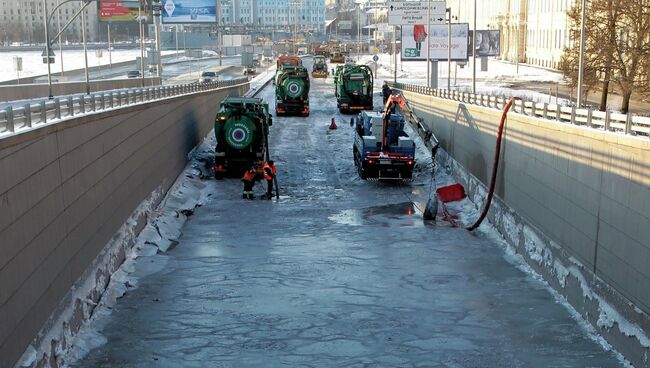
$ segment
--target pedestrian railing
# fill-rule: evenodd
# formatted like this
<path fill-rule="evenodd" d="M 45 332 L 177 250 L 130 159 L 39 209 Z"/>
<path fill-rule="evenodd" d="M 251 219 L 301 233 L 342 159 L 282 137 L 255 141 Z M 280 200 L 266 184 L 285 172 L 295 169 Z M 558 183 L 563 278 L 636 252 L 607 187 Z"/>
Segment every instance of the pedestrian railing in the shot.
<path fill-rule="evenodd" d="M 581 109 L 574 106 L 562 106 L 557 104 L 539 103 L 533 101 L 515 100 L 511 111 L 520 114 L 574 125 L 578 125 L 607 131 L 623 133 L 627 135 L 650 137 L 650 117 L 636 116 L 632 114 L 625 114 L 608 111 L 600 111 L 589 109 Z M 419 85 L 388 82 L 389 86 L 394 89 L 417 93 L 474 105 L 501 110 L 508 101 L 510 97 L 502 96 L 493 96 L 440 89 L 434 89 Z"/>
<path fill-rule="evenodd" d="M 4 135 L 22 131 L 68 118 L 90 113 L 112 109 L 184 95 L 214 90 L 226 87 L 230 87 L 248 83 L 248 78 L 240 78 L 231 80 L 217 81 L 209 83 L 196 83 L 166 86 L 157 86 L 114 91 L 100 92 L 87 95 L 80 95 L 60 97 L 49 100 L 45 100 L 38 103 L 27 103 L 19 107 L 11 106 L 0 110 L 0 138 Z"/>

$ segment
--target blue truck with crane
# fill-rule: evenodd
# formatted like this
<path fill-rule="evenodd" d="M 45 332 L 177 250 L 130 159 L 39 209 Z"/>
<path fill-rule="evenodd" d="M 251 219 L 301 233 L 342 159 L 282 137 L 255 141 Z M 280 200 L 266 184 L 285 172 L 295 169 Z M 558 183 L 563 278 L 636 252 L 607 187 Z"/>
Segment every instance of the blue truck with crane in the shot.
<path fill-rule="evenodd" d="M 389 97 L 382 112 L 362 111 L 353 122 L 355 130 L 353 149 L 354 161 L 360 177 L 365 180 L 396 181 L 411 181 L 415 164 L 415 143 L 404 130 L 405 122 L 404 116 L 396 112 L 397 108 L 405 104 L 404 98 L 398 95 Z"/>

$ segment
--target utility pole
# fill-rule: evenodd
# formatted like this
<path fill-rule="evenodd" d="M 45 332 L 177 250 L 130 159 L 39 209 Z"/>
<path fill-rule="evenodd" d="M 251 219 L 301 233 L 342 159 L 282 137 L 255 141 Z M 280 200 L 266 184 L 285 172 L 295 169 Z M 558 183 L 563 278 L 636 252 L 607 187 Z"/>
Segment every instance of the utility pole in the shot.
<path fill-rule="evenodd" d="M 141 72 L 141 87 L 145 87 L 145 83 L 144 60 L 144 29 L 142 19 L 142 0 L 139 3 L 138 16 L 138 20 L 140 39 L 140 46 L 141 60 L 140 64 Z"/>
<path fill-rule="evenodd" d="M 519 25 L 517 25 L 516 36 L 516 74 L 519 75 L 519 37 L 520 39 L 519 30 Z"/>
<path fill-rule="evenodd" d="M 477 22 L 477 0 L 474 0 L 474 5 L 473 20 L 474 24 L 473 27 L 472 45 L 473 49 L 472 52 L 473 66 L 472 89 L 472 93 L 476 95 L 476 44 Z"/>
<path fill-rule="evenodd" d="M 43 0 L 44 9 L 45 29 L 45 39 L 46 43 L 45 56 L 47 59 L 48 81 L 48 95 L 49 99 L 53 99 L 52 84 L 50 58 L 50 45 L 49 30 L 49 26 L 47 4 L 47 0 Z"/>
<path fill-rule="evenodd" d="M 357 13 L 358 17 L 357 21 L 358 25 L 358 40 L 357 53 L 357 57 L 360 58 L 361 50 L 361 22 L 360 11 L 361 5 L 359 2 L 357 5 Z"/>
<path fill-rule="evenodd" d="M 162 71 L 161 48 L 161 37 L 160 33 L 161 23 L 161 17 L 162 5 L 159 0 L 155 0 L 152 6 L 152 11 L 154 19 L 155 35 L 156 49 L 155 56 L 157 57 L 156 64 L 156 73 L 158 77 L 162 77 Z"/>
<path fill-rule="evenodd" d="M 57 10 L 57 27 L 59 35 L 58 39 L 59 45 L 60 58 L 61 70 L 61 76 L 65 75 L 64 74 L 63 52 L 61 36 L 61 16 L 60 18 L 61 12 L 60 8 L 58 9 Z M 57 2 L 60 3 L 60 0 Z"/>
<path fill-rule="evenodd" d="M 112 54 L 111 35 L 111 23 L 108 23 L 107 28 L 108 49 L 109 57 L 109 64 L 111 70 L 112 68 Z"/>
<path fill-rule="evenodd" d="M 426 31 L 427 45 L 426 59 L 427 67 L 427 87 L 431 88 L 431 72 L 432 74 L 431 66 L 430 51 L 431 47 L 430 42 L 430 34 L 429 34 L 431 29 L 430 20 L 431 17 L 430 0 L 427 0 L 427 27 Z"/>
<path fill-rule="evenodd" d="M 394 26 L 392 38 L 393 38 L 393 46 L 394 66 L 394 83 L 397 83 L 397 50 L 396 35 L 398 26 Z"/>
<path fill-rule="evenodd" d="M 451 9 L 450 7 L 446 9 L 446 10 L 448 18 L 448 67 L 447 90 L 450 90 L 451 85 L 450 81 L 451 71 L 451 44 L 452 40 L 451 33 Z"/>
<path fill-rule="evenodd" d="M 220 0 L 216 0 L 216 15 L 217 25 L 217 50 L 219 61 L 219 66 L 222 66 L 222 43 L 221 22 L 221 17 Z"/>
<path fill-rule="evenodd" d="M 577 97 L 577 106 L 579 109 L 583 104 L 583 100 L 584 66 L 585 37 L 586 4 L 586 0 L 582 0 L 581 19 L 580 45 L 579 56 L 578 86 Z"/>
<path fill-rule="evenodd" d="M 88 61 L 87 47 L 86 30 L 85 12 L 84 5 L 84 0 L 80 0 L 80 4 L 82 8 L 81 12 L 82 34 L 84 52 L 85 70 L 86 90 L 86 94 L 90 94 L 89 76 Z"/>

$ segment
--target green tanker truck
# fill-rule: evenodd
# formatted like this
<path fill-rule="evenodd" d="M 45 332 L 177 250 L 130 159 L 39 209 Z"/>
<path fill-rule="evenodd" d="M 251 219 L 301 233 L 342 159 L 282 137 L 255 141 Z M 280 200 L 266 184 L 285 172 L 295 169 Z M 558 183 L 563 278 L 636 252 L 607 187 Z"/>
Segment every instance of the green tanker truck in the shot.
<path fill-rule="evenodd" d="M 369 110 L 373 110 L 373 74 L 370 68 L 365 65 L 346 64 L 337 67 L 334 79 L 335 89 L 335 93 L 337 100 L 337 106 L 342 113 L 348 113 L 352 111 Z"/>
<path fill-rule="evenodd" d="M 302 62 L 298 63 L 280 62 L 279 60 L 275 78 L 276 98 L 276 116 L 293 115 L 309 116 L 309 90 L 310 86 L 309 73 L 306 67 L 302 66 Z"/>
<path fill-rule="evenodd" d="M 229 97 L 222 101 L 220 109 L 215 118 L 214 131 L 217 143 L 216 144 L 214 164 L 213 168 L 216 178 L 220 180 L 225 174 L 239 176 L 256 162 L 266 160 L 269 126 L 273 125 L 268 105 L 258 98 L 249 98 Z"/>

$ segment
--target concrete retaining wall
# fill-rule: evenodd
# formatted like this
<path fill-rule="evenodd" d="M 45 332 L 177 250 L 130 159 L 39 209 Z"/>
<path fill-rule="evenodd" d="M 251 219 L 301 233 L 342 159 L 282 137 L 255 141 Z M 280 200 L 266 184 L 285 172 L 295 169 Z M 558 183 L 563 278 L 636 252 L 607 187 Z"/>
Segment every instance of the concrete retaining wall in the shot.
<path fill-rule="evenodd" d="M 0 140 L 0 234 L 0 367 L 9 367 L 14 364 L 54 311 L 61 308 L 61 300 L 140 203 L 156 190 L 166 191 L 186 164 L 187 154 L 211 129 L 220 100 L 229 94 L 240 95 L 249 90 L 247 85 L 171 98 L 161 102 L 144 104 L 74 118 Z"/>
<path fill-rule="evenodd" d="M 0 86 L 0 101 L 13 101 L 48 97 L 48 84 L 20 84 L 22 85 Z M 125 88 L 137 88 L 142 86 L 142 78 L 124 79 L 100 80 L 94 80 L 89 83 L 91 93 L 102 91 Z M 53 96 L 62 96 L 87 92 L 85 82 L 64 82 L 62 83 L 53 83 Z M 145 77 L 145 86 L 155 86 L 161 84 L 161 78 L 157 77 Z"/>
<path fill-rule="evenodd" d="M 510 112 L 508 118 L 496 190 L 497 198 L 488 217 L 512 246 L 557 290 L 619 351 L 637 367 L 649 367 L 650 344 L 647 338 L 650 332 L 650 163 L 650 140 L 547 121 Z M 409 92 L 403 93 L 416 113 L 434 131 L 446 153 L 441 156 L 466 188 L 475 203 L 482 204 L 492 168 L 497 130 L 501 112 L 497 110 Z"/>

